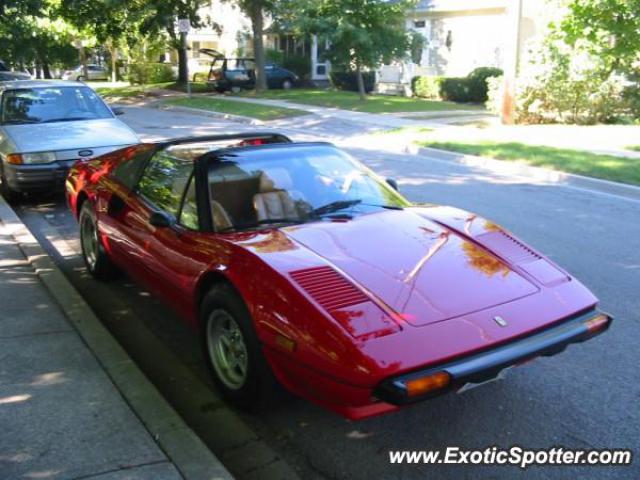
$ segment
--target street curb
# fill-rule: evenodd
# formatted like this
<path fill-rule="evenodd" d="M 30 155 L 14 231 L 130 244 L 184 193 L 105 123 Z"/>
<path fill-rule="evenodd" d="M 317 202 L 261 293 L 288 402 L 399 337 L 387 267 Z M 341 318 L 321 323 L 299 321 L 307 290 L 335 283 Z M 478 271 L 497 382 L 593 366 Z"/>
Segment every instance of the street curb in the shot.
<path fill-rule="evenodd" d="M 160 102 L 154 103 L 147 106 L 164 110 L 171 110 L 186 113 L 196 114 L 230 121 L 257 126 L 265 125 L 265 122 L 260 120 L 238 115 L 230 114 L 195 108 L 164 104 Z"/>
<path fill-rule="evenodd" d="M 28 261 L 60 307 L 68 320 L 89 348 L 122 396 L 181 475 L 187 480 L 233 480 L 232 476 L 200 439 L 184 422 L 140 370 L 123 349 L 100 322 L 88 305 L 2 197 L 0 195 L 0 221 L 7 227 Z"/>
<path fill-rule="evenodd" d="M 537 180 L 553 183 L 563 183 L 567 186 L 598 191 L 604 193 L 623 197 L 635 200 L 640 200 L 640 187 L 631 185 L 548 169 L 549 168 L 531 166 L 521 163 L 501 160 L 490 158 L 458 153 L 450 151 L 426 147 L 418 147 L 412 144 L 405 144 L 405 152 L 462 164 L 486 168 L 496 173 L 528 177 Z"/>

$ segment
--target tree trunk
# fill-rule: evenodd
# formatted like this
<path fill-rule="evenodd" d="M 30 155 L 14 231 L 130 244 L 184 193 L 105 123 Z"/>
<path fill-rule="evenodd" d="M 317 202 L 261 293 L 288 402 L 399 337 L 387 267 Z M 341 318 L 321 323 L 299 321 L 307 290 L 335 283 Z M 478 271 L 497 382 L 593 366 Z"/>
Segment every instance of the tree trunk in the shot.
<path fill-rule="evenodd" d="M 257 92 L 264 91 L 268 89 L 265 68 L 265 56 L 263 38 L 263 14 L 261 2 L 254 2 L 257 4 L 252 7 L 251 15 L 253 34 L 254 55 L 255 63 L 255 88 Z"/>
<path fill-rule="evenodd" d="M 87 62 L 86 50 L 84 46 L 79 47 L 80 64 L 81 63 L 84 79 L 86 82 L 89 78 Z"/>
<path fill-rule="evenodd" d="M 111 81 L 116 83 L 117 79 L 117 60 L 118 50 L 116 46 L 115 47 L 115 43 L 112 39 L 110 46 L 111 46 L 110 50 L 111 60 Z"/>
<path fill-rule="evenodd" d="M 361 68 L 359 64 L 356 64 L 356 71 L 357 81 L 359 96 L 361 101 L 365 101 L 366 99 L 366 94 L 363 76 Z"/>
<path fill-rule="evenodd" d="M 52 76 L 50 71 L 49 64 L 45 61 L 42 62 L 43 78 L 48 79 L 52 79 Z"/>

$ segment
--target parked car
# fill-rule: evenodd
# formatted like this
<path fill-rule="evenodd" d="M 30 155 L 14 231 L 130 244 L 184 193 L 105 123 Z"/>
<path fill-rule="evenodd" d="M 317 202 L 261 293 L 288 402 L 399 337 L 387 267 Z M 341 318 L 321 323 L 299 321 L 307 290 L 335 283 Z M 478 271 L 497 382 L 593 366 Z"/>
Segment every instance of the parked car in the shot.
<path fill-rule="evenodd" d="M 131 129 L 115 117 L 114 113 L 93 90 L 81 83 L 64 82 L 59 80 L 47 81 L 28 80 L 24 81 L 0 82 L 0 189 L 6 198 L 14 197 L 18 192 L 61 191 L 69 168 L 78 159 L 88 160 L 124 146 L 139 143 L 139 139 Z"/>
<path fill-rule="evenodd" d="M 461 391 L 495 378 L 501 372 L 539 356 L 549 356 L 604 332 L 612 318 L 596 309 L 597 299 L 575 278 L 504 229 L 479 216 L 455 208 L 433 205 L 413 205 L 393 188 L 393 181 L 384 181 L 345 152 L 328 143 L 294 143 L 280 134 L 255 132 L 138 145 L 106 154 L 93 162 L 77 163 L 69 174 L 66 192 L 71 211 L 79 220 L 82 250 L 88 271 L 98 279 L 108 278 L 120 267 L 174 307 L 202 335 L 204 353 L 217 386 L 226 397 L 243 407 L 267 403 L 280 383 L 298 395 L 355 420 L 389 411 L 448 392 Z"/>
<path fill-rule="evenodd" d="M 215 89 L 220 92 L 230 91 L 238 91 L 242 89 L 251 89 L 255 87 L 255 61 L 251 58 L 227 58 L 217 51 L 210 49 L 201 49 L 200 52 L 212 57 L 211 65 L 209 71 L 208 82 L 212 84 Z M 299 83 L 299 77 L 294 73 L 275 64 L 269 64 L 265 66 L 268 87 L 272 89 L 279 88 L 288 89 L 292 88 Z"/>
<path fill-rule="evenodd" d="M 10 70 L 8 66 L 4 62 L 0 60 L 0 81 L 23 80 L 27 80 L 31 79 L 31 75 L 27 72 L 18 71 Z"/>
<path fill-rule="evenodd" d="M 61 77 L 62 80 L 84 81 L 87 80 L 109 80 L 109 75 L 107 70 L 105 67 L 98 65 L 91 64 L 87 66 L 88 78 L 85 78 L 85 74 L 81 65 L 76 67 L 73 69 L 64 71 Z"/>

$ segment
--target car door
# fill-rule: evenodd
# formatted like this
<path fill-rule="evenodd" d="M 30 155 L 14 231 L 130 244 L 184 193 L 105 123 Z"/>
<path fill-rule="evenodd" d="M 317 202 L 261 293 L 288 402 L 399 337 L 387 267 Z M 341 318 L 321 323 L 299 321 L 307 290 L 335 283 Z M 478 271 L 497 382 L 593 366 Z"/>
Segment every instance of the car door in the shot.
<path fill-rule="evenodd" d="M 139 270 L 142 280 L 151 291 L 161 297 L 187 318 L 191 312 L 194 286 L 201 272 L 207 267 L 209 255 L 206 235 L 201 233 L 196 193 L 196 186 L 193 161 L 174 155 L 168 150 L 160 150 L 153 155 L 141 176 L 134 195 L 129 199 L 127 215 L 123 219 L 122 229 L 130 243 L 136 245 L 138 254 L 132 260 L 142 266 Z M 151 225 L 151 215 L 155 212 L 160 212 L 170 220 L 170 226 L 163 227 Z"/>

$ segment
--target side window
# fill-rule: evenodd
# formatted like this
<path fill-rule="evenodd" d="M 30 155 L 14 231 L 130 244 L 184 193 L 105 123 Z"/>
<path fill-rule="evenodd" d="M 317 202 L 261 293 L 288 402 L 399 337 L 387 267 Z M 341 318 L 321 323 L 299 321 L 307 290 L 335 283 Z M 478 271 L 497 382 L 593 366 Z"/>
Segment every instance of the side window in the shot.
<path fill-rule="evenodd" d="M 184 198 L 182 207 L 178 221 L 183 226 L 192 230 L 198 230 L 199 226 L 196 195 L 194 176 L 192 174 Z"/>
<path fill-rule="evenodd" d="M 151 158 L 138 184 L 138 192 L 156 207 L 178 217 L 184 192 L 193 170 L 193 161 L 178 158 L 165 151 L 160 151 Z"/>
<path fill-rule="evenodd" d="M 130 190 L 134 188 L 137 182 L 149 156 L 153 153 L 153 148 L 146 148 L 142 147 L 141 150 L 136 153 L 129 159 L 123 161 L 111 171 L 111 176 L 117 180 Z"/>

